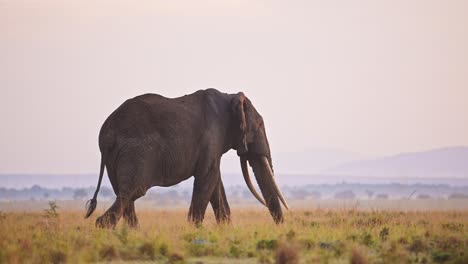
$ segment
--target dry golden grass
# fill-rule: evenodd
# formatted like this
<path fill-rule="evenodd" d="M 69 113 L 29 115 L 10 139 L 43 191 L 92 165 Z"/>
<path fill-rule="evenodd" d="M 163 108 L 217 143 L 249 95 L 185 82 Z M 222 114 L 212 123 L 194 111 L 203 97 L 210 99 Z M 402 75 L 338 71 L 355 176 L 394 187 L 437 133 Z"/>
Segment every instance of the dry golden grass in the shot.
<path fill-rule="evenodd" d="M 198 228 L 186 222 L 186 210 L 141 210 L 137 212 L 141 224 L 138 230 L 129 230 L 122 220 L 115 230 L 95 229 L 94 220 L 102 212 L 97 212 L 90 219 L 84 220 L 82 211 L 63 211 L 59 207 L 57 216 L 50 212 L 12 212 L 0 214 L 0 263 L 75 263 L 107 261 L 154 261 L 164 263 L 190 263 L 194 262 L 215 263 L 370 263 L 402 263 L 406 262 L 437 263 L 468 263 L 468 211 L 418 212 L 339 210 L 292 210 L 286 213 L 284 225 L 275 225 L 266 210 L 250 209 L 233 209 L 231 225 L 216 225 L 212 212 L 207 212 L 207 217 L 202 227 Z"/>

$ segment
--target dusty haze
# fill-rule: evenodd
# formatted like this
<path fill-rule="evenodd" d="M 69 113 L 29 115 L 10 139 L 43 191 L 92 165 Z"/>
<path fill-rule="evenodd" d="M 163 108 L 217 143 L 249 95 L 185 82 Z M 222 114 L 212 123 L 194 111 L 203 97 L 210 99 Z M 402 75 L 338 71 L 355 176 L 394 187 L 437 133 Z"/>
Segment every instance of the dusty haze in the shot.
<path fill-rule="evenodd" d="M 0 131 L 0 173 L 96 173 L 99 165 L 98 132 L 105 118 L 126 99 L 147 92 L 173 97 L 210 87 L 227 92 L 244 91 L 264 117 L 273 154 L 300 151 L 311 148 L 336 148 L 371 156 L 383 155 L 408 151 L 419 151 L 451 145 L 468 145 L 468 1 L 241 1 L 32 1 L 0 0 L 0 77 L 2 125 Z"/>

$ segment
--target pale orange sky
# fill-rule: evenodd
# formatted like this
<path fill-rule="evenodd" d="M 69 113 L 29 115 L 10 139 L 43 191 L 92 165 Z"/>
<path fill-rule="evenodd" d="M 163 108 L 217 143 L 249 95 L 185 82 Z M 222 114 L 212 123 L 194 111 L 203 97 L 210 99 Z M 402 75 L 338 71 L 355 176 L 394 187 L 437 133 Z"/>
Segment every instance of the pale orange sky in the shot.
<path fill-rule="evenodd" d="M 97 137 L 102 122 L 125 99 L 142 93 L 151 92 L 173 97 L 210 87 L 229 92 L 244 91 L 264 117 L 273 153 L 318 147 L 346 149 L 367 155 L 383 155 L 406 151 L 417 151 L 452 145 L 468 145 L 468 1 L 394 1 L 330 1 L 65 1 L 36 1 L 0 0 L 0 85 L 2 93 L 0 108 L 3 118 L 0 133 L 0 173 L 70 173 L 95 172 L 99 164 Z"/>

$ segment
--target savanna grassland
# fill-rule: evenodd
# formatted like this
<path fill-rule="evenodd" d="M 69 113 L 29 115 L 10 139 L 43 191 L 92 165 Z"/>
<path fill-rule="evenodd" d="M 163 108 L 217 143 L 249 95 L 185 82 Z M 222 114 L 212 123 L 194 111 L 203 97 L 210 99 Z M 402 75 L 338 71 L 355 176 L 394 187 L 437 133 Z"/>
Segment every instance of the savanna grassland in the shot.
<path fill-rule="evenodd" d="M 266 210 L 233 208 L 231 225 L 217 225 L 211 211 L 207 211 L 207 216 L 202 227 L 196 227 L 186 221 L 186 209 L 168 210 L 137 210 L 140 223 L 139 230 L 129 230 L 122 220 L 114 230 L 95 229 L 94 220 L 103 210 L 96 212 L 90 219 L 83 219 L 83 211 L 56 208 L 52 202 L 48 210 L 31 212 L 1 212 L 0 217 L 0 263 L 72 263 L 117 261 L 122 262 L 193 263 L 394 263 L 468 263 L 468 211 L 396 211 L 335 209 L 293 209 L 286 212 L 284 224 L 275 225 Z"/>

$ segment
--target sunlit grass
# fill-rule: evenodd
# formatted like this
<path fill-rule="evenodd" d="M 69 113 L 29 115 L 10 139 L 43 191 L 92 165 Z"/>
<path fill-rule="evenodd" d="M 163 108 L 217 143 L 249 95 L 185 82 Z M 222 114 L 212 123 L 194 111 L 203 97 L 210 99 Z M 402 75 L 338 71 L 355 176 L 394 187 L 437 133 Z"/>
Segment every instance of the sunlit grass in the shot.
<path fill-rule="evenodd" d="M 250 209 L 234 209 L 232 215 L 232 225 L 217 225 L 211 212 L 207 212 L 207 217 L 202 227 L 198 228 L 186 222 L 186 210 L 171 210 L 165 211 L 145 210 L 137 212 L 141 226 L 136 230 L 129 230 L 122 220 L 114 231 L 94 228 L 95 213 L 94 218 L 85 220 L 81 211 L 62 211 L 58 208 L 56 215 L 46 211 L 26 213 L 13 212 L 0 214 L 0 263 L 51 263 L 69 262 L 73 263 L 107 261 L 154 261 L 166 263 L 202 261 L 206 263 L 218 263 L 224 261 L 242 263 L 273 263 L 277 260 L 298 258 L 300 263 L 377 263 L 468 263 L 468 211 L 429 212 L 417 211 L 406 212 L 390 211 L 330 210 L 292 210 L 286 213 L 284 225 L 275 225 L 266 210 Z"/>

